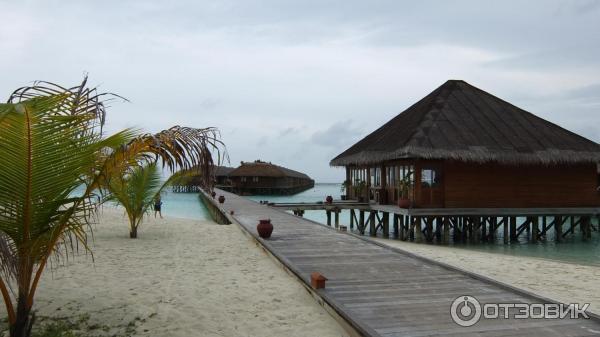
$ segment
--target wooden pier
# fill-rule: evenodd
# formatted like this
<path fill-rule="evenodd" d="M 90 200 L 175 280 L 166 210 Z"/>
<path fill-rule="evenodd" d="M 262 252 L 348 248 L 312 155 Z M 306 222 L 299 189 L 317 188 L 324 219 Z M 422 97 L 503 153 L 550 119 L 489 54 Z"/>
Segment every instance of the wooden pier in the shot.
<path fill-rule="evenodd" d="M 551 232 L 555 241 L 560 242 L 569 236 L 575 235 L 578 228 L 583 241 L 591 240 L 592 232 L 600 229 L 590 221 L 600 213 L 600 208 L 590 207 L 555 208 L 415 208 L 407 209 L 389 205 L 381 205 L 374 203 L 361 203 L 354 201 L 336 201 L 332 203 L 269 203 L 270 206 L 285 210 L 291 210 L 296 215 L 303 216 L 305 210 L 321 210 L 326 212 L 328 225 L 338 227 L 340 223 L 340 214 L 342 210 L 349 210 L 350 214 L 349 222 L 350 229 L 360 233 L 375 236 L 379 233 L 385 238 L 391 237 L 406 241 L 447 243 L 451 240 L 455 242 L 492 242 L 500 236 L 505 244 L 516 241 L 523 236 L 527 235 L 530 242 L 544 241 Z"/>
<path fill-rule="evenodd" d="M 394 337 L 405 336 L 523 336 L 600 336 L 600 321 L 596 315 L 589 319 L 482 319 L 472 327 L 462 327 L 453 322 L 450 312 L 451 303 L 458 297 L 468 295 L 475 297 L 482 303 L 556 303 L 550 300 L 512 287 L 493 280 L 399 250 L 378 244 L 369 239 L 337 230 L 288 213 L 280 209 L 257 203 L 224 191 L 216 190 L 217 195 L 225 195 L 225 204 L 217 204 L 213 198 L 203 198 L 207 202 L 211 202 L 227 217 L 253 238 L 292 273 L 302 281 L 307 289 L 346 326 L 353 335 Z M 275 228 L 272 237 L 267 240 L 260 239 L 255 231 L 259 219 L 270 218 Z M 326 288 L 317 290 L 310 288 L 310 276 L 311 272 L 318 272 L 328 278 Z M 328 205 L 332 207 L 343 207 L 343 205 Z"/>

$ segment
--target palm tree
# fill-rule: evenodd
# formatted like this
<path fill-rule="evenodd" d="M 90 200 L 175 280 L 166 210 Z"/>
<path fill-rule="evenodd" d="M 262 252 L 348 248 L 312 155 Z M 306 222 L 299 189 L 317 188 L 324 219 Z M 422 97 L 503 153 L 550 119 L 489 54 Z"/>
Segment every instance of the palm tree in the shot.
<path fill-rule="evenodd" d="M 177 172 L 163 182 L 161 177 L 160 170 L 154 162 L 144 166 L 134 166 L 126 174 L 114 177 L 109 181 L 108 186 L 109 193 L 105 201 L 113 201 L 125 208 L 130 224 L 130 238 L 137 238 L 137 230 L 143 219 L 153 205 L 155 200 L 165 188 L 175 183 L 181 183 L 188 178 L 192 177 L 194 173 L 193 171 L 182 170 Z"/>
<path fill-rule="evenodd" d="M 160 161 L 172 171 L 197 167 L 203 174 L 204 187 L 210 188 L 212 181 L 209 173 L 213 164 L 212 151 L 221 155 L 223 145 L 215 128 L 196 129 L 177 126 L 155 134 L 141 134 L 135 130 L 127 129 L 110 136 L 104 136 L 102 129 L 105 119 L 105 101 L 119 96 L 98 93 L 95 88 L 88 88 L 86 77 L 81 84 L 71 88 L 66 88 L 47 82 L 37 82 L 33 86 L 17 89 L 5 104 L 0 104 L 0 194 L 0 290 L 6 306 L 11 337 L 28 337 L 36 317 L 31 314 L 35 292 L 42 274 L 50 258 L 59 259 L 81 247 L 89 251 L 87 233 L 98 206 L 97 199 L 99 190 L 107 185 L 113 177 L 127 170 L 129 166 Z M 81 184 L 85 187 L 82 193 L 73 193 Z"/>

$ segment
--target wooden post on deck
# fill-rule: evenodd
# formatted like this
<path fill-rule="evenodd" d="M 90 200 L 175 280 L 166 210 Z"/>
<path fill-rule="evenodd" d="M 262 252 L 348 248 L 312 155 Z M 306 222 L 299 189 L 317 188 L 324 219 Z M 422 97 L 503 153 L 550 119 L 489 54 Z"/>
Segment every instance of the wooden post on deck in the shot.
<path fill-rule="evenodd" d="M 382 225 L 383 233 L 383 237 L 385 238 L 389 238 L 389 213 L 387 212 L 383 212 L 382 215 L 383 218 L 382 219 L 383 224 Z"/>
<path fill-rule="evenodd" d="M 392 214 L 393 218 L 393 237 L 396 239 L 400 238 L 399 237 L 399 215 L 395 214 Z"/>
<path fill-rule="evenodd" d="M 408 239 L 411 241 L 415 241 L 415 237 L 416 217 L 407 216 L 409 228 Z"/>
<path fill-rule="evenodd" d="M 334 218 L 335 228 L 339 228 L 339 221 L 340 209 L 336 208 L 334 211 Z"/>
<path fill-rule="evenodd" d="M 331 227 L 331 211 L 329 210 L 326 211 L 327 221 L 327 225 Z"/>
<path fill-rule="evenodd" d="M 354 209 L 350 209 L 350 230 L 353 230 L 354 226 L 354 223 L 355 213 Z"/>

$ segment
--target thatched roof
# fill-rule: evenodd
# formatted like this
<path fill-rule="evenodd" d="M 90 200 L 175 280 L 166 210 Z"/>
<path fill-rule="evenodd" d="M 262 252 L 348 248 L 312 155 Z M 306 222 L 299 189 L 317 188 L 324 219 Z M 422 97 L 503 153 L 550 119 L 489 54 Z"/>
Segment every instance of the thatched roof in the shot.
<path fill-rule="evenodd" d="M 442 159 L 476 162 L 496 162 L 514 164 L 593 163 L 600 161 L 600 145 L 530 113 L 469 84 L 459 80 L 449 80 L 434 91 L 333 159 L 329 164 L 336 166 L 370 164 L 388 160 L 407 158 Z"/>
<path fill-rule="evenodd" d="M 227 176 L 228 176 L 230 172 L 231 172 L 235 169 L 233 167 L 221 166 L 217 166 L 216 165 L 214 174 L 216 177 Z"/>
<path fill-rule="evenodd" d="M 253 176 L 258 177 L 292 177 L 306 179 L 311 179 L 309 176 L 303 173 L 270 163 L 258 160 L 254 162 L 242 162 L 241 165 L 229 173 L 229 177 L 240 176 L 244 176 L 249 177 Z"/>

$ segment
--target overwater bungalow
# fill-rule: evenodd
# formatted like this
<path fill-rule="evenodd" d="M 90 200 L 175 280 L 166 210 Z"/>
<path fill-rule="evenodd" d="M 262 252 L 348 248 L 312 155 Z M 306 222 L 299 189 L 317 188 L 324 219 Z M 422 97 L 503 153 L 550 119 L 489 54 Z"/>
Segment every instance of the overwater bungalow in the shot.
<path fill-rule="evenodd" d="M 230 191 L 241 195 L 289 195 L 298 193 L 306 190 L 314 186 L 314 180 L 307 175 L 303 173 L 267 162 L 257 160 L 253 162 L 242 162 L 240 166 L 228 173 L 228 178 L 231 183 Z"/>
<path fill-rule="evenodd" d="M 563 221 L 559 213 L 580 215 L 585 225 L 597 212 L 600 202 L 598 166 L 600 159 L 600 145 L 530 113 L 461 80 L 450 80 L 333 159 L 330 165 L 346 167 L 347 193 L 351 199 L 368 199 L 373 204 L 399 206 L 404 214 L 421 214 L 427 219 L 438 216 L 448 218 L 452 214 L 469 217 L 466 221 L 497 221 L 497 216 L 530 214 L 542 216 L 546 228 L 546 214 Z M 531 217 L 526 224 L 537 223 L 538 217 Z"/>

